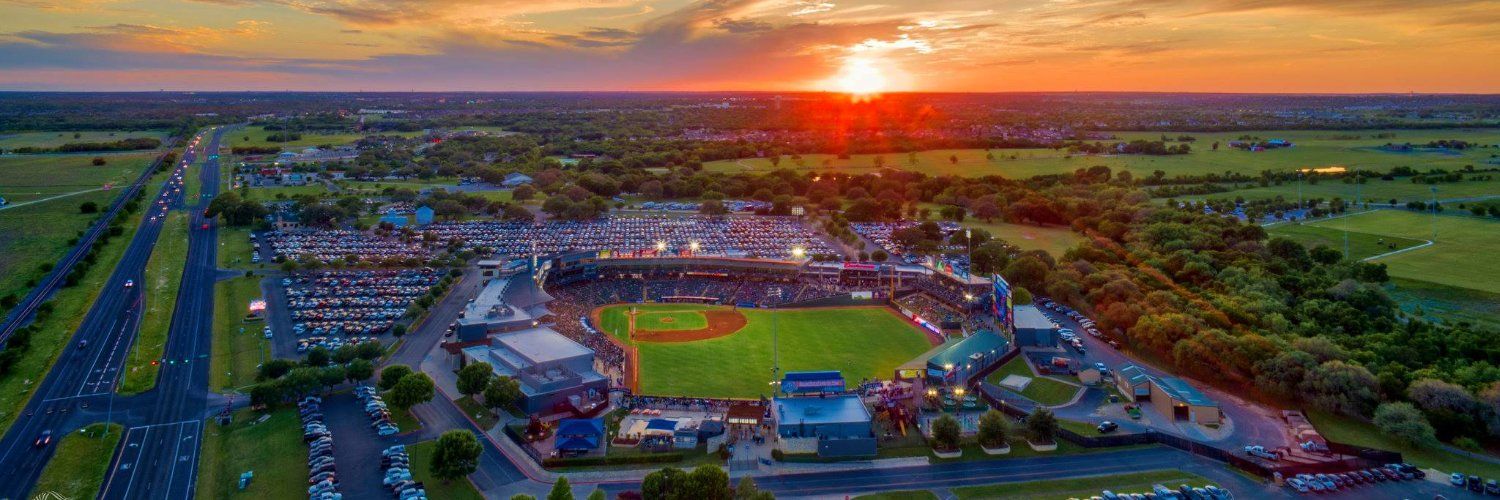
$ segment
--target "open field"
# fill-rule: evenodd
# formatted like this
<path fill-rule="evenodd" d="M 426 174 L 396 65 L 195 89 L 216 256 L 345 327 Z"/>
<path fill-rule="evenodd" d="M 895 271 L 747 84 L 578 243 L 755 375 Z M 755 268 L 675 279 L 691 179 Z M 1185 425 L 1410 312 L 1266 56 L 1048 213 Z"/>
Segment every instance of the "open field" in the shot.
<path fill-rule="evenodd" d="M 1342 252 L 1345 247 L 1345 231 L 1309 224 L 1286 223 L 1268 228 L 1268 233 L 1272 236 L 1283 236 L 1298 242 L 1310 249 L 1320 244 Z M 1347 231 L 1349 254 L 1346 258 L 1361 259 L 1423 244 L 1426 240 L 1421 240 Z"/>
<path fill-rule="evenodd" d="M 1023 250 L 1043 250 L 1056 257 L 1060 258 L 1066 250 L 1083 241 L 1084 237 L 1066 227 L 1043 227 L 997 222 L 987 223 L 980 221 L 965 221 L 962 226 L 986 230 L 994 237 L 1002 240 Z"/>
<path fill-rule="evenodd" d="M 985 381 L 997 386 L 1007 375 L 1018 375 L 1031 378 L 1031 381 L 1020 394 L 1025 397 L 1040 404 L 1049 406 L 1062 404 L 1068 402 L 1081 388 L 1049 378 L 1034 375 L 1028 367 L 1024 356 L 1017 356 L 987 377 Z"/>
<path fill-rule="evenodd" d="M 1493 258 L 1494 249 L 1500 248 L 1500 221 L 1459 215 L 1439 215 L 1435 219 L 1430 215 L 1404 210 L 1381 210 L 1362 214 L 1311 223 L 1312 226 L 1381 236 L 1423 240 L 1432 239 L 1434 226 L 1437 234 L 1435 245 L 1376 260 L 1388 265 L 1390 276 L 1477 290 L 1493 294 L 1500 293 L 1500 260 Z"/>
<path fill-rule="evenodd" d="M 0 157 L 0 196 L 13 204 L 83 191 L 100 189 L 107 184 L 121 186 L 136 178 L 141 172 L 156 156 L 154 152 L 105 155 L 106 164 L 102 166 L 91 165 L 92 155 L 64 155 L 8 156 Z M 82 201 L 73 201 L 71 206 L 75 207 Z"/>
<path fill-rule="evenodd" d="M 135 394 L 154 388 L 160 367 L 150 362 L 161 357 L 166 343 L 186 261 L 188 242 L 188 214 L 179 210 L 168 213 L 146 267 L 142 284 L 146 307 L 137 337 L 133 343 L 118 392 L 122 394 Z"/>
<path fill-rule="evenodd" d="M 219 233 L 219 248 L 217 254 L 218 266 L 222 269 L 265 269 L 265 262 L 254 264 L 250 263 L 252 247 L 250 239 L 250 229 L 246 227 L 228 227 L 222 226 L 218 228 Z"/>
<path fill-rule="evenodd" d="M 1009 178 L 1026 178 L 1038 175 L 1069 173 L 1077 169 L 1100 165 L 1108 166 L 1117 172 L 1125 170 L 1136 176 L 1147 176 L 1159 169 L 1168 176 L 1193 175 L 1231 171 L 1253 174 L 1266 170 L 1283 171 L 1309 167 L 1340 166 L 1384 171 L 1402 165 L 1424 170 L 1431 168 L 1459 169 L 1466 165 L 1484 166 L 1496 149 L 1475 149 L 1452 154 L 1434 152 L 1394 153 L 1375 149 L 1388 142 L 1420 144 L 1439 139 L 1457 139 L 1486 144 L 1500 144 L 1500 129 L 1454 129 L 1450 130 L 1345 131 L 1262 131 L 1219 133 L 1185 133 L 1196 137 L 1191 154 L 1166 156 L 1069 156 L 1066 152 L 1049 149 L 994 149 L 992 161 L 982 149 L 933 150 L 916 153 L 916 163 L 911 163 L 908 153 L 858 154 L 844 160 L 825 154 L 802 154 L 802 166 L 788 155 L 781 158 L 780 168 L 861 173 L 874 171 L 875 156 L 882 156 L 886 166 L 920 171 L 932 175 L 984 176 L 999 175 Z M 1254 153 L 1227 148 L 1227 143 L 1242 135 L 1287 139 L 1297 144 L 1291 148 Z M 769 158 L 709 161 L 704 166 L 706 170 L 726 172 L 762 171 L 772 168 Z M 1143 139 L 1160 140 L 1161 132 L 1122 132 L 1115 134 L 1122 140 Z M 1210 150 L 1214 141 L 1222 142 L 1219 152 Z M 1174 138 L 1184 133 L 1166 132 L 1166 136 Z M 1394 137 L 1376 138 L 1380 133 L 1391 133 Z"/>
<path fill-rule="evenodd" d="M 484 498 L 467 478 L 463 478 L 449 482 L 434 478 L 431 472 L 431 461 L 436 445 L 436 440 L 430 440 L 406 446 L 410 459 L 411 473 L 415 481 L 422 482 L 430 498 L 439 499 L 466 500 L 478 500 Z"/>
<path fill-rule="evenodd" d="M 1361 204 L 1389 204 L 1394 198 L 1401 207 L 1410 201 L 1431 201 L 1431 187 L 1436 187 L 1438 199 L 1459 199 L 1489 196 L 1500 196 L 1500 180 L 1466 180 L 1454 183 L 1442 183 L 1430 186 L 1411 182 L 1409 178 L 1397 178 L 1387 181 L 1374 178 L 1359 186 L 1357 194 L 1355 184 L 1347 184 L 1339 180 L 1323 180 L 1316 184 L 1304 183 L 1301 187 L 1303 199 L 1320 198 L 1324 200 L 1339 198 L 1351 203 L 1358 199 Z M 1279 196 L 1284 200 L 1293 201 L 1298 200 L 1298 184 L 1293 181 L 1279 185 L 1258 186 L 1221 193 L 1184 197 L 1180 199 L 1218 199 L 1243 197 L 1248 200 L 1263 199 L 1273 199 Z M 1496 175 L 1490 173 L 1480 175 Z"/>
<path fill-rule="evenodd" d="M 889 377 L 894 368 L 932 348 L 927 336 L 889 310 L 877 307 L 779 310 L 738 309 L 749 321 L 745 327 L 727 336 L 689 342 L 632 342 L 628 339 L 626 314 L 631 304 L 606 307 L 600 314 L 600 327 L 639 349 L 641 394 L 752 398 L 771 395 L 772 343 L 773 331 L 779 334 L 780 365 L 783 371 L 840 370 L 847 381 L 856 381 L 862 378 Z M 633 306 L 651 312 L 673 311 L 727 310 L 727 307 L 674 304 L 647 304 Z"/>
<path fill-rule="evenodd" d="M 79 326 L 128 246 L 142 219 L 139 212 L 135 214 L 123 214 L 123 233 L 101 247 L 96 262 L 74 286 L 60 289 L 49 302 L 55 308 L 51 316 L 37 323 L 39 330 L 33 334 L 31 345 L 12 368 L 11 374 L 0 379 L 0 432 L 5 432 L 38 386 L 34 381 L 40 379 L 54 363 Z M 160 183 L 165 179 L 165 174 L 158 174 L 149 182 Z"/>
<path fill-rule="evenodd" d="M 74 432 L 56 437 L 54 455 L 49 460 L 32 492 L 33 498 L 45 498 L 39 495 L 43 492 L 59 494 L 61 498 L 93 498 L 101 487 L 113 453 L 123 434 L 122 425 L 96 423 Z"/>
<path fill-rule="evenodd" d="M 251 322 L 245 320 L 250 300 L 262 297 L 258 278 L 254 277 L 239 277 L 215 283 L 214 322 L 210 371 L 210 387 L 219 390 L 231 390 L 247 386 L 254 382 L 257 367 L 263 360 L 271 358 L 269 344 L 263 337 L 264 320 Z"/>
<path fill-rule="evenodd" d="M 1326 439 L 1337 442 L 1400 452 L 1406 462 L 1422 467 L 1434 468 L 1445 473 L 1460 472 L 1488 477 L 1500 477 L 1500 464 L 1472 459 L 1436 449 L 1413 446 L 1392 438 L 1371 424 L 1343 416 L 1317 411 L 1311 411 L 1306 414 L 1317 429 Z"/>
<path fill-rule="evenodd" d="M 250 126 L 240 129 L 225 133 L 224 140 L 224 146 L 280 147 L 284 150 L 299 149 L 310 147 L 320 147 L 326 145 L 337 146 L 352 143 L 366 136 L 366 134 L 348 132 L 328 134 L 306 131 L 300 132 L 301 138 L 297 140 L 284 142 L 269 142 L 265 138 L 278 131 L 268 131 L 259 126 Z M 421 135 L 421 132 L 389 132 L 381 135 L 398 135 L 406 137 L 415 137 Z"/>
<path fill-rule="evenodd" d="M 117 193 L 98 191 L 92 193 L 15 208 L 0 210 L 0 297 L 14 293 L 18 298 L 26 294 L 31 287 L 32 280 L 38 280 L 45 275 L 40 266 L 53 265 L 73 246 L 68 243 L 93 222 L 100 214 L 82 214 L 77 207 L 84 202 L 93 202 L 102 207 L 106 206 Z"/>
<path fill-rule="evenodd" d="M 1183 483 L 1196 487 L 1217 483 L 1198 475 L 1179 470 L 1150 471 L 1067 479 L 1046 480 L 953 488 L 952 492 L 960 499 L 1051 499 L 1084 498 L 1095 495 L 1106 489 L 1116 492 L 1149 492 L 1155 483 L 1174 488 Z"/>
<path fill-rule="evenodd" d="M 310 195 L 321 197 L 331 194 L 323 184 L 309 184 L 308 185 L 294 186 L 250 187 L 246 189 L 247 194 L 246 199 L 257 201 L 273 201 L 292 198 L 303 195 Z"/>
<path fill-rule="evenodd" d="M 237 411 L 230 426 L 204 425 L 197 486 L 198 494 L 205 498 L 294 498 L 306 495 L 308 469 L 304 462 L 308 450 L 301 440 L 301 424 L 294 408 L 275 410 L 265 422 L 255 423 L 262 413 L 249 410 Z M 239 491 L 237 484 L 240 473 L 253 470 L 254 476 L 247 489 Z"/>
<path fill-rule="evenodd" d="M 1394 278 L 1385 286 L 1386 290 L 1401 306 L 1404 311 L 1414 314 L 1419 314 L 1429 319 L 1438 319 L 1455 322 L 1468 322 L 1478 325 L 1500 330 L 1500 294 L 1483 292 L 1471 289 L 1448 286 L 1425 281 L 1400 278 Z"/>
<path fill-rule="evenodd" d="M 131 131 L 72 131 L 58 132 L 48 131 L 14 132 L 10 131 L 0 132 L 0 149 L 7 150 L 28 146 L 52 148 L 70 143 L 110 142 L 133 138 L 155 138 L 159 140 L 165 140 L 167 132 L 157 130 L 133 130 Z"/>

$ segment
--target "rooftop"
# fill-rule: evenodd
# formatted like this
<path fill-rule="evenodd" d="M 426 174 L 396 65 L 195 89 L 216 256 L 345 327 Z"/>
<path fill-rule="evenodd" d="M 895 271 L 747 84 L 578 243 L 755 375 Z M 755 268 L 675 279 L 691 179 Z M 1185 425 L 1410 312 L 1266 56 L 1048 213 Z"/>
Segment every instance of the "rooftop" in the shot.
<path fill-rule="evenodd" d="M 532 364 L 540 364 L 594 354 L 590 349 L 548 328 L 540 327 L 500 334 L 493 337 L 496 343 L 524 358 Z"/>
<path fill-rule="evenodd" d="M 773 400 L 779 425 L 854 423 L 870 422 L 871 414 L 857 395 L 844 395 L 833 397 L 808 397 L 780 398 Z"/>
<path fill-rule="evenodd" d="M 1050 329 L 1054 328 L 1054 324 L 1037 307 L 1030 305 L 1020 305 L 1014 307 L 1015 317 L 1015 329 Z"/>
<path fill-rule="evenodd" d="M 978 353 L 984 353 L 995 355 L 1003 353 L 1009 349 L 1007 340 L 996 332 L 985 330 L 974 334 L 956 343 L 948 344 L 947 348 L 931 357 L 928 361 L 928 365 L 943 367 L 950 365 L 960 366 L 968 362 L 971 355 Z"/>

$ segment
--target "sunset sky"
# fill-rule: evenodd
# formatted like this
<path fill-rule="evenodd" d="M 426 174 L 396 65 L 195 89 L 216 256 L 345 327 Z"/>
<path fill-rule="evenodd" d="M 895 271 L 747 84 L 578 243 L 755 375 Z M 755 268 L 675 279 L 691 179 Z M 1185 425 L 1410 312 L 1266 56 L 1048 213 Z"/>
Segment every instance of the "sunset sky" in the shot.
<path fill-rule="evenodd" d="M 1457 92 L 1500 93 L 1500 1 L 1368 0 L 1152 0 L 952 1 L 746 0 L 698 1 L 564 0 L 0 0 L 0 90 L 837 90 L 874 81 L 884 90 L 933 91 Z"/>

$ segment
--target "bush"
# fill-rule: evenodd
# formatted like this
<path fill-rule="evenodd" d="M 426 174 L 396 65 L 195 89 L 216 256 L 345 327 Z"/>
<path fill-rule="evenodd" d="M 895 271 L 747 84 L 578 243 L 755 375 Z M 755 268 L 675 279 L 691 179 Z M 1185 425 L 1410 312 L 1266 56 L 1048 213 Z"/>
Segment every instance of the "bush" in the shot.
<path fill-rule="evenodd" d="M 780 462 L 785 460 L 785 455 L 783 451 L 779 449 L 773 449 L 772 453 L 771 453 L 773 460 Z"/>
<path fill-rule="evenodd" d="M 977 438 L 981 444 L 989 448 L 998 448 L 1004 446 L 1007 442 L 1009 425 L 1004 414 L 992 408 L 980 417 Z"/>
<path fill-rule="evenodd" d="M 1410 444 L 1426 447 L 1435 446 L 1437 442 L 1435 431 L 1426 418 L 1414 405 L 1406 402 L 1384 403 L 1376 409 L 1374 416 L 1374 425 L 1384 433 L 1397 438 Z"/>
<path fill-rule="evenodd" d="M 1026 424 L 1031 439 L 1038 444 L 1047 444 L 1054 443 L 1058 425 L 1055 417 L 1051 411 L 1045 408 L 1040 408 L 1028 417 Z"/>
<path fill-rule="evenodd" d="M 961 429 L 957 420 L 950 415 L 945 414 L 932 422 L 932 445 L 935 450 L 947 452 L 947 451 L 958 450 L 961 437 Z"/>

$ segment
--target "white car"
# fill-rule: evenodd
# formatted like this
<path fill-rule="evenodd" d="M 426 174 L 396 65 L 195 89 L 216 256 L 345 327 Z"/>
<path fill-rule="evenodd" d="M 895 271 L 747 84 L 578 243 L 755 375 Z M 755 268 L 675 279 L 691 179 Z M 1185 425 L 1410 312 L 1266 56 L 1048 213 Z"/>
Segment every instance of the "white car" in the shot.
<path fill-rule="evenodd" d="M 134 286 L 134 281 L 132 280 L 127 279 L 123 286 L 126 288 L 130 288 Z"/>

